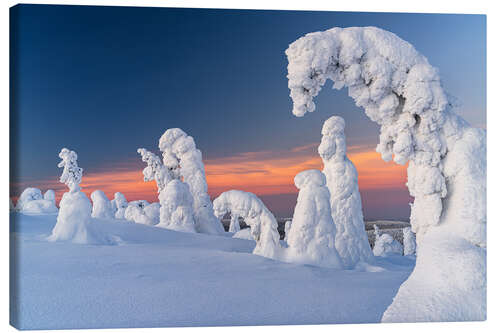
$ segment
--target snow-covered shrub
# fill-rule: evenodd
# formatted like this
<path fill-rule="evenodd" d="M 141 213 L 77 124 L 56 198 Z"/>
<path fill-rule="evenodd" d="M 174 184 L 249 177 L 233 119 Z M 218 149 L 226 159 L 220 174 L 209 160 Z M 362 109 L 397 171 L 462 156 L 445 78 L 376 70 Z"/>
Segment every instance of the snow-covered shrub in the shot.
<path fill-rule="evenodd" d="M 90 228 L 92 207 L 89 199 L 84 193 L 80 191 L 80 184 L 83 170 L 77 165 L 77 154 L 73 151 L 63 148 L 58 156 L 63 160 L 57 166 L 64 169 L 59 181 L 65 184 L 70 188 L 68 192 L 64 193 L 60 202 L 60 208 L 56 224 L 53 229 L 51 234 L 48 238 L 49 241 L 71 241 L 75 243 L 90 244 L 101 244 L 109 242 L 105 238 Z"/>
<path fill-rule="evenodd" d="M 325 267 L 342 268 L 342 262 L 335 247 L 335 237 L 336 229 L 332 218 L 330 204 L 330 195 L 326 185 L 326 179 L 323 173 L 318 170 L 306 170 L 296 175 L 294 179 L 295 186 L 299 189 L 299 192 L 289 232 L 287 238 L 287 242 L 289 246 L 286 250 L 285 261 Z"/>
<path fill-rule="evenodd" d="M 215 214 L 218 218 L 222 219 L 225 214 L 230 213 L 235 216 L 243 218 L 246 224 L 250 226 L 251 234 L 256 242 L 256 246 L 253 253 L 262 256 L 270 258 L 279 259 L 281 247 L 279 241 L 278 225 L 276 219 L 259 198 L 253 193 L 236 190 L 231 190 L 222 193 L 214 200 L 213 205 Z"/>
<path fill-rule="evenodd" d="M 345 268 L 354 268 L 359 261 L 370 262 L 374 259 L 365 229 L 362 209 L 361 198 L 358 187 L 358 175 L 355 167 L 346 155 L 346 144 L 344 132 L 345 122 L 343 118 L 336 116 L 332 116 L 324 122 L 322 129 L 322 138 L 318 150 L 324 165 L 323 172 L 326 176 L 327 186 L 329 190 L 332 215 L 336 228 L 335 246 L 343 262 Z"/>
<path fill-rule="evenodd" d="M 410 227 L 408 227 L 403 229 L 403 236 L 404 254 L 405 256 L 410 255 L 416 254 L 416 241 L 415 234 L 412 232 Z"/>
<path fill-rule="evenodd" d="M 150 210 L 146 208 L 151 205 L 145 200 L 137 200 L 129 202 L 127 207 L 124 213 L 124 218 L 129 221 L 141 224 L 150 225 L 155 225 L 159 223 L 159 220 L 155 214 L 158 209 L 156 205 Z M 149 214 L 146 214 L 148 210 Z"/>
<path fill-rule="evenodd" d="M 93 205 L 91 217 L 95 218 L 99 218 L 110 219 L 114 217 L 112 205 L 111 203 L 104 193 L 100 190 L 96 190 L 91 193 L 91 198 Z"/>
<path fill-rule="evenodd" d="M 408 43 L 389 32 L 373 27 L 358 28 L 337 28 L 308 34 L 292 43 L 287 50 L 290 95 L 293 101 L 293 113 L 299 117 L 315 110 L 314 98 L 328 79 L 333 80 L 335 89 L 346 87 L 357 106 L 363 108 L 369 118 L 380 125 L 380 141 L 376 149 L 387 162 L 392 159 L 399 164 L 408 163 L 408 189 L 413 198 L 410 220 L 417 239 L 418 255 L 415 269 L 399 290 L 393 302 L 384 314 L 382 321 L 391 322 L 482 320 L 486 318 L 486 131 L 474 128 L 451 110 L 453 106 L 441 85 L 438 71 Z"/>
<path fill-rule="evenodd" d="M 167 130 L 162 136 L 159 141 L 159 148 L 162 152 L 164 165 L 173 172 L 180 172 L 184 182 L 188 185 L 193 199 L 193 206 L 196 230 L 201 233 L 214 234 L 221 234 L 225 232 L 222 223 L 215 217 L 210 199 L 207 190 L 207 185 L 205 175 L 205 171 L 201 152 L 197 149 L 193 138 L 178 128 L 173 128 Z"/>
<path fill-rule="evenodd" d="M 196 232 L 196 228 L 193 207 L 193 198 L 189 189 L 188 185 L 177 179 L 174 179 L 168 183 L 166 187 L 160 192 L 159 198 L 161 203 L 160 216 L 160 223 L 156 226 L 183 232 Z"/>
<path fill-rule="evenodd" d="M 22 213 L 29 214 L 50 214 L 57 213 L 58 210 L 55 204 L 55 194 L 53 199 L 49 195 L 46 200 L 43 195 L 42 197 L 42 192 L 37 188 L 26 188 L 22 193 L 19 198 L 16 206 L 16 210 Z"/>
<path fill-rule="evenodd" d="M 158 202 L 154 202 L 144 207 L 144 213 L 152 223 L 153 225 L 157 225 L 160 221 L 160 205 Z"/>
<path fill-rule="evenodd" d="M 377 225 L 374 225 L 375 233 L 375 243 L 373 249 L 373 254 L 376 256 L 382 256 L 384 257 L 390 254 L 403 255 L 403 246 L 389 234 L 385 233 L 381 234 Z"/>
<path fill-rule="evenodd" d="M 128 203 L 125 197 L 122 193 L 118 192 L 115 192 L 113 202 L 116 208 L 115 214 L 115 218 L 118 219 L 125 219 L 125 211 L 128 206 Z"/>

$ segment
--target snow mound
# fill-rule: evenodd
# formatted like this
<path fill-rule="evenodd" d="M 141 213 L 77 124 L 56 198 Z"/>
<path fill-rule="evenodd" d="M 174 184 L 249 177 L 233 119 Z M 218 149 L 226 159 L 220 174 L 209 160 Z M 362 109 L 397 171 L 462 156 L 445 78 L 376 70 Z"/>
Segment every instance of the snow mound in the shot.
<path fill-rule="evenodd" d="M 235 216 L 242 217 L 246 224 L 250 226 L 250 231 L 253 237 L 256 242 L 256 246 L 253 252 L 254 254 L 274 259 L 279 259 L 281 254 L 281 247 L 279 243 L 280 237 L 278 231 L 278 225 L 276 219 L 259 198 L 253 193 L 236 190 L 232 190 L 221 193 L 214 201 L 213 204 L 215 215 L 221 220 L 225 214 L 230 213 Z"/>
<path fill-rule="evenodd" d="M 284 249 L 284 254 L 283 259 L 288 262 L 313 265 L 323 267 L 342 268 L 342 262 L 335 247 L 335 237 L 336 229 L 332 218 L 330 206 L 330 194 L 326 186 L 326 179 L 323 173 L 318 170 L 306 170 L 296 175 L 294 180 L 299 192 L 292 221 L 287 238 L 288 248 Z"/>
<path fill-rule="evenodd" d="M 485 265 L 486 255 L 486 131 L 479 129 L 471 128 L 467 122 L 453 112 L 453 106 L 441 85 L 439 74 L 415 48 L 392 33 L 373 27 L 336 28 L 308 34 L 292 43 L 286 51 L 288 59 L 288 84 L 293 102 L 293 113 L 300 117 L 315 110 L 314 98 L 328 79 L 334 81 L 334 89 L 346 88 L 358 107 L 362 107 L 369 118 L 380 125 L 380 141 L 376 149 L 387 162 L 392 159 L 399 164 L 408 163 L 408 189 L 414 200 L 411 209 L 410 223 L 416 235 L 419 254 L 415 268 L 408 281 L 404 283 L 382 321 L 445 321 L 458 319 L 458 313 L 463 314 L 461 320 L 483 320 L 486 316 L 485 291 L 486 281 L 485 270 L 479 269 Z M 449 275 L 466 280 L 474 278 L 474 288 L 466 289 L 457 281 L 447 279 Z M 471 256 L 467 259 L 458 256 L 464 248 L 476 250 L 463 253 Z M 450 312 L 449 305 L 458 300 L 456 307 Z M 426 298 L 422 297 L 421 287 L 426 286 Z M 430 266 L 436 260 L 440 257 L 440 265 Z M 429 267 L 436 272 L 431 277 Z M 451 239 L 455 245 L 448 247 Z M 446 291 L 441 287 L 447 283 Z M 446 257 L 442 254 L 451 251 Z"/>
<path fill-rule="evenodd" d="M 365 229 L 362 208 L 361 198 L 358 187 L 358 175 L 355 167 L 346 155 L 346 142 L 344 133 L 345 123 L 343 118 L 336 116 L 332 116 L 324 122 L 322 130 L 322 138 L 318 150 L 324 165 L 323 172 L 326 177 L 327 186 L 330 193 L 330 200 L 333 220 L 336 226 L 336 233 L 335 246 L 343 262 L 344 268 L 353 269 L 359 261 L 373 262 L 373 256 Z"/>
<path fill-rule="evenodd" d="M 212 234 L 224 234 L 224 229 L 221 223 L 214 215 L 211 201 L 207 191 L 207 186 L 203 161 L 201 151 L 197 149 L 193 138 L 177 127 L 167 130 L 162 136 L 159 141 L 159 148 L 162 152 L 164 165 L 171 170 L 177 170 L 182 177 L 184 182 L 188 185 L 194 201 L 193 203 L 195 224 L 197 232 Z"/>
<path fill-rule="evenodd" d="M 251 228 L 244 228 L 235 233 L 232 237 L 232 238 L 236 238 L 241 239 L 250 240 L 254 241 L 255 240 L 251 232 Z"/>
<path fill-rule="evenodd" d="M 91 217 L 96 218 L 101 218 L 110 219 L 114 217 L 113 207 L 111 203 L 104 193 L 100 190 L 96 190 L 91 193 L 91 199 L 93 204 Z"/>
<path fill-rule="evenodd" d="M 19 198 L 16 206 L 16 210 L 22 213 L 27 214 L 53 214 L 59 212 L 55 204 L 55 196 L 53 190 L 48 190 L 43 197 L 40 189 L 36 188 L 26 188 L 22 193 Z"/>

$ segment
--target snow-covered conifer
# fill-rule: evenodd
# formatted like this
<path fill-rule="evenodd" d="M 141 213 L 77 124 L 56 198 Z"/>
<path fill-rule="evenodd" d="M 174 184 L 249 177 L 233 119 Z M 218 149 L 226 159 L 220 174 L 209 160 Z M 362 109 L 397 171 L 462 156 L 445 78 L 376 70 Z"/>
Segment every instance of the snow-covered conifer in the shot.
<path fill-rule="evenodd" d="M 125 219 L 125 211 L 128 205 L 128 203 L 124 195 L 120 192 L 116 192 L 114 195 L 114 199 L 113 200 L 116 207 L 115 218 L 118 219 Z"/>
<path fill-rule="evenodd" d="M 180 172 L 184 182 L 188 185 L 193 199 L 193 206 L 196 229 L 198 232 L 212 234 L 222 234 L 224 229 L 220 221 L 215 217 L 210 199 L 207 190 L 207 186 L 201 152 L 197 149 L 193 138 L 178 128 L 173 128 L 167 130 L 162 136 L 159 141 L 159 147 L 163 154 L 164 165 L 174 172 Z"/>
<path fill-rule="evenodd" d="M 157 185 L 158 189 L 158 194 L 162 190 L 173 177 L 171 173 L 158 156 L 151 152 L 143 148 L 140 148 L 136 151 L 142 156 L 142 161 L 147 163 L 147 167 L 143 169 L 144 181 L 155 181 Z"/>
<path fill-rule="evenodd" d="M 318 170 L 305 170 L 296 175 L 294 179 L 295 185 L 299 190 L 297 201 L 295 208 L 291 225 L 287 238 L 287 242 L 289 246 L 286 250 L 285 260 L 287 261 L 324 267 L 342 268 L 342 262 L 335 247 L 335 240 L 336 228 L 332 218 L 330 204 L 330 195 L 326 185 L 326 179 L 323 173 Z"/>
<path fill-rule="evenodd" d="M 91 198 L 93 205 L 91 217 L 95 218 L 110 219 L 114 217 L 112 205 L 111 203 L 104 193 L 100 190 L 96 190 L 91 193 Z"/>
<path fill-rule="evenodd" d="M 486 130 L 473 128 L 453 111 L 453 104 L 441 85 L 438 70 L 431 66 L 426 58 L 417 52 L 413 46 L 389 32 L 373 27 L 351 28 L 334 28 L 326 31 L 310 33 L 292 43 L 286 51 L 288 59 L 288 84 L 293 102 L 293 113 L 300 117 L 315 110 L 314 99 L 328 79 L 333 80 L 335 89 L 346 87 L 357 106 L 363 108 L 368 117 L 380 125 L 380 141 L 376 149 L 387 162 L 392 159 L 399 164 L 408 163 L 408 189 L 414 200 L 411 209 L 410 221 L 417 240 L 418 257 L 415 269 L 399 290 L 391 305 L 384 314 L 382 321 L 414 322 L 423 321 L 485 320 L 486 313 Z M 458 277 L 450 281 L 449 276 Z"/>
<path fill-rule="evenodd" d="M 325 174 L 330 195 L 332 215 L 336 228 L 336 234 L 335 245 L 342 260 L 345 268 L 353 268 L 359 261 L 370 262 L 373 260 L 373 255 L 370 247 L 365 229 L 362 210 L 361 198 L 358 187 L 358 175 L 355 167 L 351 161 L 346 157 L 346 144 L 344 132 L 345 122 L 343 118 L 336 116 L 332 116 L 324 122 L 322 129 L 322 139 L 318 149 L 324 165 L 323 172 Z"/>
<path fill-rule="evenodd" d="M 193 205 L 193 198 L 189 189 L 188 185 L 182 182 L 178 179 L 174 179 L 168 183 L 166 187 L 161 191 L 159 197 L 161 205 L 160 212 L 160 223 L 156 226 L 168 229 L 184 232 L 196 232 Z"/>
<path fill-rule="evenodd" d="M 390 254 L 394 254 L 401 255 L 403 254 L 403 249 L 402 245 L 389 234 L 385 233 L 381 234 L 379 229 L 377 225 L 374 225 L 375 241 L 373 249 L 373 254 L 376 256 L 386 256 Z"/>
<path fill-rule="evenodd" d="M 408 227 L 403 229 L 403 236 L 404 254 L 405 256 L 410 255 L 416 254 L 416 241 L 415 234 L 412 232 L 410 227 Z"/>
<path fill-rule="evenodd" d="M 252 236 L 256 242 L 256 246 L 253 253 L 262 256 L 275 259 L 279 259 L 281 254 L 280 249 L 278 227 L 277 221 L 273 215 L 259 198 L 253 193 L 236 190 L 232 190 L 221 193 L 213 202 L 214 212 L 219 219 L 222 219 L 225 214 L 230 213 L 235 216 L 243 218 L 246 224 L 250 226 Z"/>

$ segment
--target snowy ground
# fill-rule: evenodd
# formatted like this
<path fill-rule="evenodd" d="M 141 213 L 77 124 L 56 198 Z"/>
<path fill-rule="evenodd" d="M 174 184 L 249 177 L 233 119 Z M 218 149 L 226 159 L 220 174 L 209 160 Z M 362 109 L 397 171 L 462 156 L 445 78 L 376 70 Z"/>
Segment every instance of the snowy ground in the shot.
<path fill-rule="evenodd" d="M 250 254 L 256 244 L 252 241 L 218 236 L 184 233 L 117 220 L 94 220 L 94 226 L 118 240 L 118 245 L 110 246 L 80 245 L 68 243 L 48 243 L 43 237 L 49 234 L 56 220 L 56 215 L 30 216 L 17 213 L 11 213 L 11 244 L 13 256 L 12 324 L 21 329 L 44 329 L 183 326 L 355 323 L 380 322 L 384 310 L 388 307 L 402 282 L 410 275 L 415 263 L 415 258 L 398 256 L 377 259 L 377 265 L 381 267 L 380 272 L 344 271 L 283 263 Z"/>

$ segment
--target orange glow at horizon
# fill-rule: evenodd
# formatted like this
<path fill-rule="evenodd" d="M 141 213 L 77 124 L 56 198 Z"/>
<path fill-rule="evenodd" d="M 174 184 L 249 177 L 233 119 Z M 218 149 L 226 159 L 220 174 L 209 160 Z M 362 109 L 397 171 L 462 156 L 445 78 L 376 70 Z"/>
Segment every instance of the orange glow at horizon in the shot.
<path fill-rule="evenodd" d="M 321 158 L 316 153 L 316 145 L 307 145 L 284 152 L 263 151 L 243 153 L 228 157 L 204 160 L 207 181 L 209 192 L 212 198 L 227 190 L 236 189 L 255 193 L 257 195 L 270 195 L 292 193 L 298 193 L 293 181 L 296 174 L 307 169 L 323 169 Z M 91 192 L 98 189 L 103 191 L 109 199 L 113 199 L 115 191 L 123 193 L 129 201 L 143 199 L 150 201 L 157 201 L 158 196 L 156 182 L 143 182 L 142 169 L 134 169 L 120 168 L 116 171 L 106 171 L 94 173 L 84 173 L 81 186 L 83 191 L 90 197 Z M 358 176 L 359 190 L 406 188 L 406 166 L 397 165 L 393 162 L 384 162 L 378 153 L 366 147 L 353 148 L 348 156 L 357 168 Z M 65 185 L 58 182 L 58 177 L 44 182 L 26 184 L 21 190 L 29 186 L 40 186 L 43 191 L 50 188 L 55 190 L 58 202 L 67 189 Z"/>

